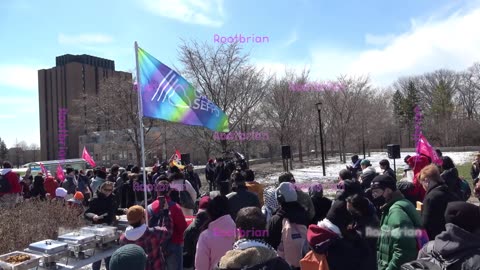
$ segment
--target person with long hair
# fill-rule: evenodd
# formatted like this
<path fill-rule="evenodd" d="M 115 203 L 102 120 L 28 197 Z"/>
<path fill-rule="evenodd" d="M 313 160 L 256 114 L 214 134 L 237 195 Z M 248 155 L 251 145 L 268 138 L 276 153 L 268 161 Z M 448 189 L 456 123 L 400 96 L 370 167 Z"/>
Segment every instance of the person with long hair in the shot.
<path fill-rule="evenodd" d="M 200 235 L 197 244 L 195 258 L 195 268 L 205 270 L 213 270 L 220 261 L 221 257 L 225 255 L 227 251 L 231 250 L 235 241 L 236 233 L 236 226 L 228 211 L 229 200 L 224 196 L 217 196 L 210 201 L 207 207 L 207 211 L 210 221 L 207 226 L 208 226 Z"/>

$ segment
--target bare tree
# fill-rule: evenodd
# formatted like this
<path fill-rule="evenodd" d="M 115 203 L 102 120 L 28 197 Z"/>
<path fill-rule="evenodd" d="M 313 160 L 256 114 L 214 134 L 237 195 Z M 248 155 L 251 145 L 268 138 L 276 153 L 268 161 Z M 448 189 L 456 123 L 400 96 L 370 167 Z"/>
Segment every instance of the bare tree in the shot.
<path fill-rule="evenodd" d="M 135 151 L 137 165 L 141 167 L 141 145 L 138 118 L 138 99 L 137 92 L 133 89 L 132 78 L 127 73 L 124 75 L 117 75 L 106 78 L 100 83 L 98 94 L 94 95 L 84 95 L 83 99 L 76 101 L 77 106 L 88 108 L 86 115 L 72 119 L 73 124 L 83 126 L 87 132 L 100 131 L 107 131 L 107 143 L 103 145 L 104 154 L 117 156 L 119 150 L 124 150 L 129 143 Z M 143 121 L 145 138 L 145 154 L 156 153 L 155 147 L 159 142 L 160 136 L 147 136 L 154 126 L 158 126 L 160 121 L 145 117 Z"/>
<path fill-rule="evenodd" d="M 239 124 L 258 103 L 263 99 L 268 85 L 269 79 L 265 78 L 262 70 L 258 70 L 254 67 L 248 64 L 248 55 L 241 55 L 241 49 L 238 44 L 222 45 L 216 48 L 206 44 L 202 45 L 194 41 L 189 44 L 185 42 L 180 48 L 180 60 L 184 66 L 183 73 L 198 90 L 201 94 L 206 96 L 222 110 L 226 114 L 230 121 L 230 130 L 235 130 Z M 198 129 L 191 129 L 192 135 L 198 140 L 205 140 L 201 143 L 204 150 L 210 149 L 210 143 L 206 132 L 202 131 Z M 229 141 L 221 140 L 220 142 L 223 152 L 227 150 Z"/>

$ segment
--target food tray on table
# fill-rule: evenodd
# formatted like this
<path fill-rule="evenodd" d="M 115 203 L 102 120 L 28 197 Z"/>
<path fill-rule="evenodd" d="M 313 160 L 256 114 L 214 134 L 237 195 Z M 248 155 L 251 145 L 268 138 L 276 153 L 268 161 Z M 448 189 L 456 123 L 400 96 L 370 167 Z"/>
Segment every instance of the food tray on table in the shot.
<path fill-rule="evenodd" d="M 90 233 L 86 233 L 82 234 L 81 232 L 74 232 L 66 234 L 65 234 L 58 237 L 58 241 L 61 241 L 69 244 L 78 245 L 89 243 L 95 240 L 95 235 Z"/>
<path fill-rule="evenodd" d="M 1 255 L 0 256 L 0 269 L 9 270 L 27 270 L 29 269 L 38 267 L 41 256 L 24 252 L 19 251 L 15 251 L 7 254 Z M 7 262 L 8 259 L 12 259 L 14 256 L 22 262 L 18 262 L 20 263 Z"/>
<path fill-rule="evenodd" d="M 92 225 L 94 226 L 89 226 L 81 228 L 81 233 L 84 234 L 93 234 L 97 236 L 112 236 L 116 234 L 117 228 L 117 227 L 102 225 Z"/>
<path fill-rule="evenodd" d="M 38 252 L 45 254 L 54 254 L 67 250 L 68 246 L 68 244 L 59 241 L 47 239 L 48 240 L 44 240 L 30 244 L 28 248 L 28 249 L 33 251 Z"/>

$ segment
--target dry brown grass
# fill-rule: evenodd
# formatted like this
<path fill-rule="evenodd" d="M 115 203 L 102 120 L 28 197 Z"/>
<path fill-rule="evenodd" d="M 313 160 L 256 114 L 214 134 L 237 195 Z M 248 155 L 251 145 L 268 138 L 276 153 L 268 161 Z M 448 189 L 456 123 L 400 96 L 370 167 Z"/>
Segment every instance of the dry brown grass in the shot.
<path fill-rule="evenodd" d="M 86 225 L 86 222 L 81 215 L 79 217 L 78 212 L 64 206 L 60 203 L 56 202 L 38 201 L 24 202 L 11 209 L 1 209 L 0 214 L 0 255 L 17 250 L 22 250 L 27 247 L 31 243 L 47 239 L 57 239 L 60 227 L 63 231 L 62 233 L 79 228 Z"/>

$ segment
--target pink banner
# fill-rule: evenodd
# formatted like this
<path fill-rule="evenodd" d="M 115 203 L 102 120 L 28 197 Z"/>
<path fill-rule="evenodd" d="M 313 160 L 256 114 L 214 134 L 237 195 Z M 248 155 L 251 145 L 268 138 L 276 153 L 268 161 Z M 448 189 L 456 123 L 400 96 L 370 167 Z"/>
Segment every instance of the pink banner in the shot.
<path fill-rule="evenodd" d="M 40 164 L 40 166 L 42 173 L 46 176 L 48 176 L 48 171 L 41 162 Z"/>
<path fill-rule="evenodd" d="M 88 162 L 92 167 L 95 167 L 96 165 L 94 161 L 90 155 L 89 154 L 85 147 L 84 147 L 82 155 L 82 158 Z"/>
<path fill-rule="evenodd" d="M 58 164 L 56 174 L 57 174 L 57 178 L 62 181 L 65 179 L 65 176 L 62 168 L 60 164 Z"/>
<path fill-rule="evenodd" d="M 443 163 L 442 159 L 439 157 L 434 149 L 423 135 L 424 134 L 420 134 L 418 143 L 417 148 L 417 154 L 422 154 L 431 158 L 432 162 L 433 162 L 439 165 L 442 165 Z"/>

